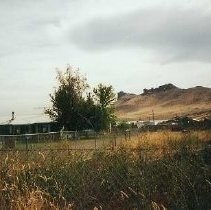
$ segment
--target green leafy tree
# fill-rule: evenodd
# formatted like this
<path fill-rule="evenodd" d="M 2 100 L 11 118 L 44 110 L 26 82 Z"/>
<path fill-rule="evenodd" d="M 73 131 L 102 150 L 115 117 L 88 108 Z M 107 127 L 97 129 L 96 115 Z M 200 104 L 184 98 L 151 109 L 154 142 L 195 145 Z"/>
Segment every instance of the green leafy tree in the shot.
<path fill-rule="evenodd" d="M 70 130 L 75 130 L 84 128 L 85 120 L 83 116 L 84 107 L 86 102 L 83 96 L 85 91 L 88 86 L 85 77 L 81 76 L 78 69 L 74 69 L 70 66 L 68 66 L 65 72 L 57 71 L 57 80 L 59 84 L 55 89 L 54 93 L 50 95 L 52 107 L 46 110 L 46 112 L 53 120 L 57 121 L 60 125 L 65 127 L 65 129 Z"/>
<path fill-rule="evenodd" d="M 85 98 L 85 92 L 88 87 L 87 81 L 85 77 L 81 76 L 78 69 L 74 69 L 70 66 L 68 66 L 65 72 L 57 71 L 57 77 L 58 85 L 55 89 L 54 93 L 50 95 L 51 102 L 52 104 L 51 108 L 47 109 L 46 112 L 52 119 L 56 121 L 67 130 L 80 130 L 87 129 L 104 130 L 108 129 L 109 125 L 114 119 L 114 109 L 112 105 L 115 99 L 115 94 L 114 94 L 112 86 L 107 86 L 100 84 L 93 90 L 94 94 L 89 93 Z"/>
<path fill-rule="evenodd" d="M 112 106 L 110 105 L 114 105 L 113 104 L 116 99 L 116 95 L 115 94 L 112 86 L 108 86 L 101 84 L 99 84 L 93 91 L 95 95 L 95 97 L 97 101 L 100 105 L 102 108 L 106 108 Z"/>
<path fill-rule="evenodd" d="M 98 129 L 100 130 L 104 130 L 109 128 L 109 125 L 115 121 L 114 110 L 114 106 L 113 106 L 115 99 L 116 101 L 116 96 L 115 94 L 112 86 L 108 86 L 101 84 L 100 84 L 93 90 L 95 97 L 96 102 L 97 100 L 97 105 L 96 112 L 98 116 L 97 118 L 98 120 Z"/>

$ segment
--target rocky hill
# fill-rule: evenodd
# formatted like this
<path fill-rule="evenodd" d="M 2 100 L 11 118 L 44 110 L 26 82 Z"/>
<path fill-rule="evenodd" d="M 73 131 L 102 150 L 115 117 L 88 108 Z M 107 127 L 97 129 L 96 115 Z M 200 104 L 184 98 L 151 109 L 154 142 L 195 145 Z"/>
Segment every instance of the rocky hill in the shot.
<path fill-rule="evenodd" d="M 144 89 L 142 94 L 138 95 L 134 94 L 129 94 L 122 91 L 118 94 L 118 99 L 116 103 L 116 114 L 119 118 L 123 119 L 132 120 L 136 120 L 140 119 L 142 120 L 146 120 L 152 117 L 152 109 L 155 115 L 155 119 L 168 119 L 177 116 L 184 116 L 184 115 L 196 118 L 211 117 L 211 88 L 201 87 L 203 86 L 197 86 L 193 88 L 185 89 L 179 88 L 172 84 L 167 84 L 154 88 L 148 89 Z"/>

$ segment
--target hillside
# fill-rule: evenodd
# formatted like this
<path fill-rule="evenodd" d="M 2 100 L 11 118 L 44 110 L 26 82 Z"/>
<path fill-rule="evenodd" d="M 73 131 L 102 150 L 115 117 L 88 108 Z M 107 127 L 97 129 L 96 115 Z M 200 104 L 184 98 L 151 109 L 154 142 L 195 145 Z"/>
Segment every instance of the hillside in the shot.
<path fill-rule="evenodd" d="M 144 89 L 142 94 L 138 95 L 125 93 L 121 91 L 118 95 L 118 99 L 115 105 L 116 107 L 116 114 L 120 119 L 135 120 L 141 119 L 142 120 L 146 120 L 152 117 L 152 110 L 154 110 L 155 115 L 155 119 L 168 119 L 173 117 L 177 115 L 185 115 L 190 116 L 196 118 L 211 117 L 211 88 L 208 88 L 199 86 L 193 87 L 195 88 L 183 89 L 179 88 L 171 84 L 168 84 L 157 87 L 159 88 Z"/>

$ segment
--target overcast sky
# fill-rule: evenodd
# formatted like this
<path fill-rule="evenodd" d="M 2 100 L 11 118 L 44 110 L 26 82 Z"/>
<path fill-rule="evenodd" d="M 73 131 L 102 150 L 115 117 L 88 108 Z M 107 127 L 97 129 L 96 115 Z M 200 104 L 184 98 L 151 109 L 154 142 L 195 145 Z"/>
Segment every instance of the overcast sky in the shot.
<path fill-rule="evenodd" d="M 21 115 L 40 112 L 39 108 L 48 105 L 49 95 L 56 84 L 56 68 L 63 69 L 69 64 L 80 68 L 81 73 L 86 75 L 90 84 L 94 86 L 99 83 L 112 84 L 117 92 L 121 90 L 128 92 L 141 93 L 143 88 L 155 87 L 167 83 L 172 83 L 183 88 L 199 85 L 211 87 L 211 0 L 170 0 L 90 0 L 0 0 L 0 116 L 7 116 L 13 111 Z"/>

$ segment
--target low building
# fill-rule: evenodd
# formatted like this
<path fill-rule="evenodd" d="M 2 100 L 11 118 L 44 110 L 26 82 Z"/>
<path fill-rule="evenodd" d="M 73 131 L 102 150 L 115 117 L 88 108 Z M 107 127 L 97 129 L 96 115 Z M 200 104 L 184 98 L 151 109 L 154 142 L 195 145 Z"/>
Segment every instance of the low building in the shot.
<path fill-rule="evenodd" d="M 137 121 L 136 124 L 137 127 L 140 128 L 146 126 L 151 126 L 155 125 L 155 122 L 153 121 Z"/>
<path fill-rule="evenodd" d="M 10 118 L 8 117 L 9 120 L 8 120 L 1 122 L 0 123 L 0 135 L 18 135 L 22 134 L 39 133 L 45 133 L 54 132 L 58 130 L 58 126 L 57 123 L 52 121 L 48 116 L 43 114 L 37 115 L 16 116 L 15 117 L 15 112 L 12 112 L 12 117 Z"/>

